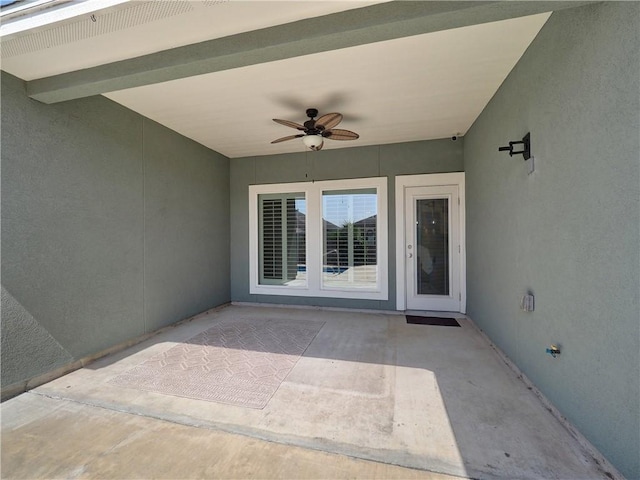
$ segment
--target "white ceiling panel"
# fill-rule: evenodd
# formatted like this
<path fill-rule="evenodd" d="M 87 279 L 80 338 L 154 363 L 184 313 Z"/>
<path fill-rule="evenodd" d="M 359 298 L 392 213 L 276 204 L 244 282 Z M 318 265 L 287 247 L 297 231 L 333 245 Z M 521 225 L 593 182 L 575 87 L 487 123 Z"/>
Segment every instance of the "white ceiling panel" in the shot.
<path fill-rule="evenodd" d="M 353 141 L 326 141 L 324 149 L 442 138 L 465 133 L 482 110 L 548 18 L 549 13 L 532 16 L 437 32 L 294 58 L 108 93 L 107 97 L 229 157 L 238 157 L 304 151 L 301 141 L 295 140 L 272 145 L 269 141 L 298 132 L 273 122 L 271 118 L 281 118 L 302 123 L 305 119 L 304 109 L 315 106 L 322 113 L 337 111 L 345 115 L 340 127 L 360 133 L 360 139 Z"/>

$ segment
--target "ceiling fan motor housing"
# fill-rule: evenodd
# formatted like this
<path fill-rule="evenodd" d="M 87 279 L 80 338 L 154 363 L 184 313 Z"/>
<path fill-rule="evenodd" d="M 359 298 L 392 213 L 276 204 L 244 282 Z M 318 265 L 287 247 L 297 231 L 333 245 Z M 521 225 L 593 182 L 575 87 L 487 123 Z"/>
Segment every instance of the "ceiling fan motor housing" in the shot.
<path fill-rule="evenodd" d="M 305 132 L 308 135 L 316 135 L 321 133 L 321 129 L 316 128 L 316 122 L 314 119 L 318 114 L 318 110 L 314 108 L 310 108 L 306 110 L 306 114 L 310 119 L 304 122 Z"/>
<path fill-rule="evenodd" d="M 313 120 L 309 120 L 305 122 L 304 121 L 305 132 L 308 134 L 317 134 L 319 130 L 315 128 L 315 121 Z"/>

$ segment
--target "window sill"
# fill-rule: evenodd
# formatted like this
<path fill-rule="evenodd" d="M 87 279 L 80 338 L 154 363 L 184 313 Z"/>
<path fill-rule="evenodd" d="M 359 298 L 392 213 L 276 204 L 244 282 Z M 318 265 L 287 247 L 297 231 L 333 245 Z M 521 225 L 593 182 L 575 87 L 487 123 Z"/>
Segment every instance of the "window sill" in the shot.
<path fill-rule="evenodd" d="M 372 300 L 388 300 L 388 292 L 375 291 L 369 290 L 354 289 L 350 291 L 344 290 L 333 290 L 329 289 L 313 290 L 306 288 L 302 288 L 258 285 L 250 287 L 250 294 L 263 295 L 292 296 L 310 297 L 333 298 Z"/>

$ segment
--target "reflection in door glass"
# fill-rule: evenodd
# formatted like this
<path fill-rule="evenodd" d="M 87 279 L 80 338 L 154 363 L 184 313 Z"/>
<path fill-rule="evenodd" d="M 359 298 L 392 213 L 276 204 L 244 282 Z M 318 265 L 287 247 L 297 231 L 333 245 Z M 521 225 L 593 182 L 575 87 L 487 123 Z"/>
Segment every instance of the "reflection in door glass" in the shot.
<path fill-rule="evenodd" d="M 449 295 L 449 211 L 448 198 L 422 199 L 416 201 L 416 247 L 416 276 L 417 294 L 424 295 Z"/>

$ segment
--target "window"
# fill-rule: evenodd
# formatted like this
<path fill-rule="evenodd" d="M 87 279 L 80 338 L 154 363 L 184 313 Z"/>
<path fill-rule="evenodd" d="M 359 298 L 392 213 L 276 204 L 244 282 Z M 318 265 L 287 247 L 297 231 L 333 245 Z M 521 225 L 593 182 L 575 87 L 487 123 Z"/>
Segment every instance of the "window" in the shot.
<path fill-rule="evenodd" d="M 377 222 L 377 198 L 376 189 L 362 189 L 352 191 L 336 190 L 322 192 L 323 244 L 323 263 L 322 286 L 326 288 L 375 288 L 377 281 L 377 251 L 376 244 Z"/>
<path fill-rule="evenodd" d="M 386 178 L 372 178 L 308 183 L 249 186 L 250 214 L 250 293 L 258 294 L 373 299 L 388 299 L 387 251 Z"/>
<path fill-rule="evenodd" d="M 259 208 L 259 264 L 260 270 L 259 283 L 263 285 L 306 285 L 306 245 L 305 236 L 306 228 L 305 215 L 301 212 L 305 211 L 305 198 L 304 193 L 262 194 L 258 196 Z"/>

